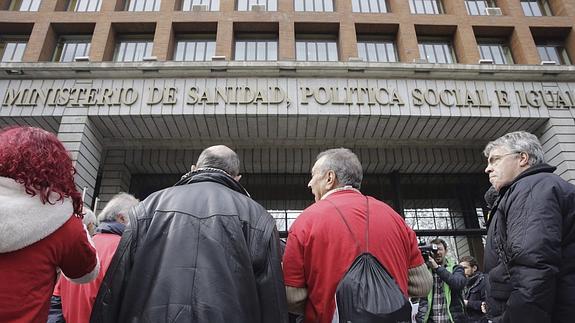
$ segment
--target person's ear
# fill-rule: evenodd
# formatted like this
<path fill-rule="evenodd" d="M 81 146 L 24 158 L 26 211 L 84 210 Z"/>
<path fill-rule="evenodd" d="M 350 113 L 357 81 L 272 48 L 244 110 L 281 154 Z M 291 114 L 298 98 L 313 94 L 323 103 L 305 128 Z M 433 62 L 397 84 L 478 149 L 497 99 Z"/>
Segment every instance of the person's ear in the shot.
<path fill-rule="evenodd" d="M 474 265 L 473 268 L 473 272 L 477 271 L 478 269 L 478 267 Z"/>
<path fill-rule="evenodd" d="M 121 214 L 116 215 L 116 222 L 117 222 L 125 224 L 127 223 L 127 219 L 126 219 L 125 215 L 120 213 Z"/>
<path fill-rule="evenodd" d="M 528 154 L 524 152 L 520 152 L 519 155 L 520 160 L 519 161 L 519 165 L 522 167 L 529 166 L 529 156 Z"/>
<path fill-rule="evenodd" d="M 192 172 L 197 170 L 197 169 L 196 165 L 192 165 L 191 168 L 191 170 Z"/>
<path fill-rule="evenodd" d="M 336 187 L 337 183 L 337 180 L 335 172 L 331 170 L 328 170 L 326 176 L 326 182 L 328 189 L 332 189 Z"/>
<path fill-rule="evenodd" d="M 238 182 L 239 182 L 242 176 L 241 174 L 238 175 L 233 178 Z"/>

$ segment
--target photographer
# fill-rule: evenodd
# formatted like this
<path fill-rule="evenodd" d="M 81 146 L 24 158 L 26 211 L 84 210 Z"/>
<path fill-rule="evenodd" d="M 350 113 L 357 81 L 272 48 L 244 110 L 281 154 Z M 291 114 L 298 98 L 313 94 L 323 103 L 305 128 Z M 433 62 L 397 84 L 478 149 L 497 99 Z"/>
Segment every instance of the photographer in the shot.
<path fill-rule="evenodd" d="M 454 323 L 465 322 L 465 317 L 463 308 L 462 291 L 465 286 L 467 281 L 465 276 L 463 267 L 446 259 L 447 249 L 447 243 L 443 240 L 438 238 L 431 241 L 430 244 L 434 245 L 438 248 L 428 256 L 426 260 L 426 264 L 431 271 L 434 279 L 432 291 L 428 294 L 427 298 L 420 299 L 418 313 L 416 319 L 417 323 L 429 323 L 427 322 L 440 323 L 449 322 Z"/>

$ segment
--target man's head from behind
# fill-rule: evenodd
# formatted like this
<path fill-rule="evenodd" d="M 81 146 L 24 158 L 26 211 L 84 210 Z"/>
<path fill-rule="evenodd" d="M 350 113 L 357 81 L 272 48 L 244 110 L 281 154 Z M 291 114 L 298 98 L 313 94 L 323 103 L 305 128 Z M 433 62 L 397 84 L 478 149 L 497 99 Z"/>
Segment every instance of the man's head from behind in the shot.
<path fill-rule="evenodd" d="M 363 176 L 361 163 L 358 158 L 351 150 L 344 148 L 336 148 L 327 150 L 318 154 L 316 161 L 311 171 L 312 177 L 307 186 L 311 189 L 316 201 L 318 201 L 329 191 L 338 187 L 349 186 L 360 189 Z"/>
<path fill-rule="evenodd" d="M 517 131 L 505 135 L 493 141 L 488 143 L 484 151 L 484 155 L 488 158 L 488 163 L 485 171 L 489 176 L 490 181 L 497 191 L 508 185 L 525 170 L 531 167 L 545 162 L 541 145 L 537 137 L 530 133 L 523 131 Z"/>
<path fill-rule="evenodd" d="M 433 255 L 434 259 L 438 265 L 443 265 L 444 263 L 447 252 L 447 244 L 444 239 L 439 238 L 437 238 L 430 241 L 430 244 L 433 244 L 437 246 L 437 252 Z"/>
<path fill-rule="evenodd" d="M 228 147 L 224 145 L 216 145 L 204 149 L 198 158 L 196 165 L 192 166 L 192 170 L 207 168 L 213 168 L 221 170 L 225 172 L 237 181 L 242 177 L 239 174 L 240 162 L 236 153 Z"/>
<path fill-rule="evenodd" d="M 99 222 L 118 222 L 124 224 L 128 224 L 128 211 L 139 203 L 139 200 L 130 194 L 126 193 L 118 193 L 107 203 L 105 207 L 98 216 Z"/>

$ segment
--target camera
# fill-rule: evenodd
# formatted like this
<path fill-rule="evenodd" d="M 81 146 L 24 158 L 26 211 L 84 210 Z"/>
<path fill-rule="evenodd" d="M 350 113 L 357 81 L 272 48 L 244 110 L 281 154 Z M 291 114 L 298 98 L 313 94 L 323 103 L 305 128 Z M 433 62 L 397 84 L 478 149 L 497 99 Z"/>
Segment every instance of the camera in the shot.
<path fill-rule="evenodd" d="M 427 244 L 424 242 L 418 243 L 418 247 L 425 262 L 429 261 L 429 257 L 433 257 L 437 254 L 438 250 L 438 246 L 435 244 Z"/>

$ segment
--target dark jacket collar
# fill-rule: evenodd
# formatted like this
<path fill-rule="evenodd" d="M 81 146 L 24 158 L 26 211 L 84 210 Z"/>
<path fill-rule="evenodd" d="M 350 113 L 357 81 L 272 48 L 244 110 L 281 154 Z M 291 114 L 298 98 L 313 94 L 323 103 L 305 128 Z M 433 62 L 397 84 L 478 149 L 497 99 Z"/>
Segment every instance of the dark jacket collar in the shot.
<path fill-rule="evenodd" d="M 511 183 L 504 187 L 503 187 L 499 193 L 499 197 L 503 196 L 505 192 L 510 187 L 514 184 L 516 183 L 523 178 L 539 173 L 553 173 L 556 169 L 556 167 L 548 165 L 549 164 L 543 163 L 541 164 L 535 165 L 530 167 L 517 176 Z"/>
<path fill-rule="evenodd" d="M 99 224 L 99 225 L 96 230 L 97 233 L 104 233 L 122 235 L 125 229 L 125 225 L 121 223 L 114 221 L 104 221 Z"/>
<path fill-rule="evenodd" d="M 249 194 L 242 185 L 225 172 L 221 170 L 213 168 L 203 168 L 195 171 L 191 171 L 184 175 L 182 177 L 174 186 L 177 186 L 202 182 L 214 182 L 225 186 L 235 191 L 245 195 L 249 197 Z"/>

